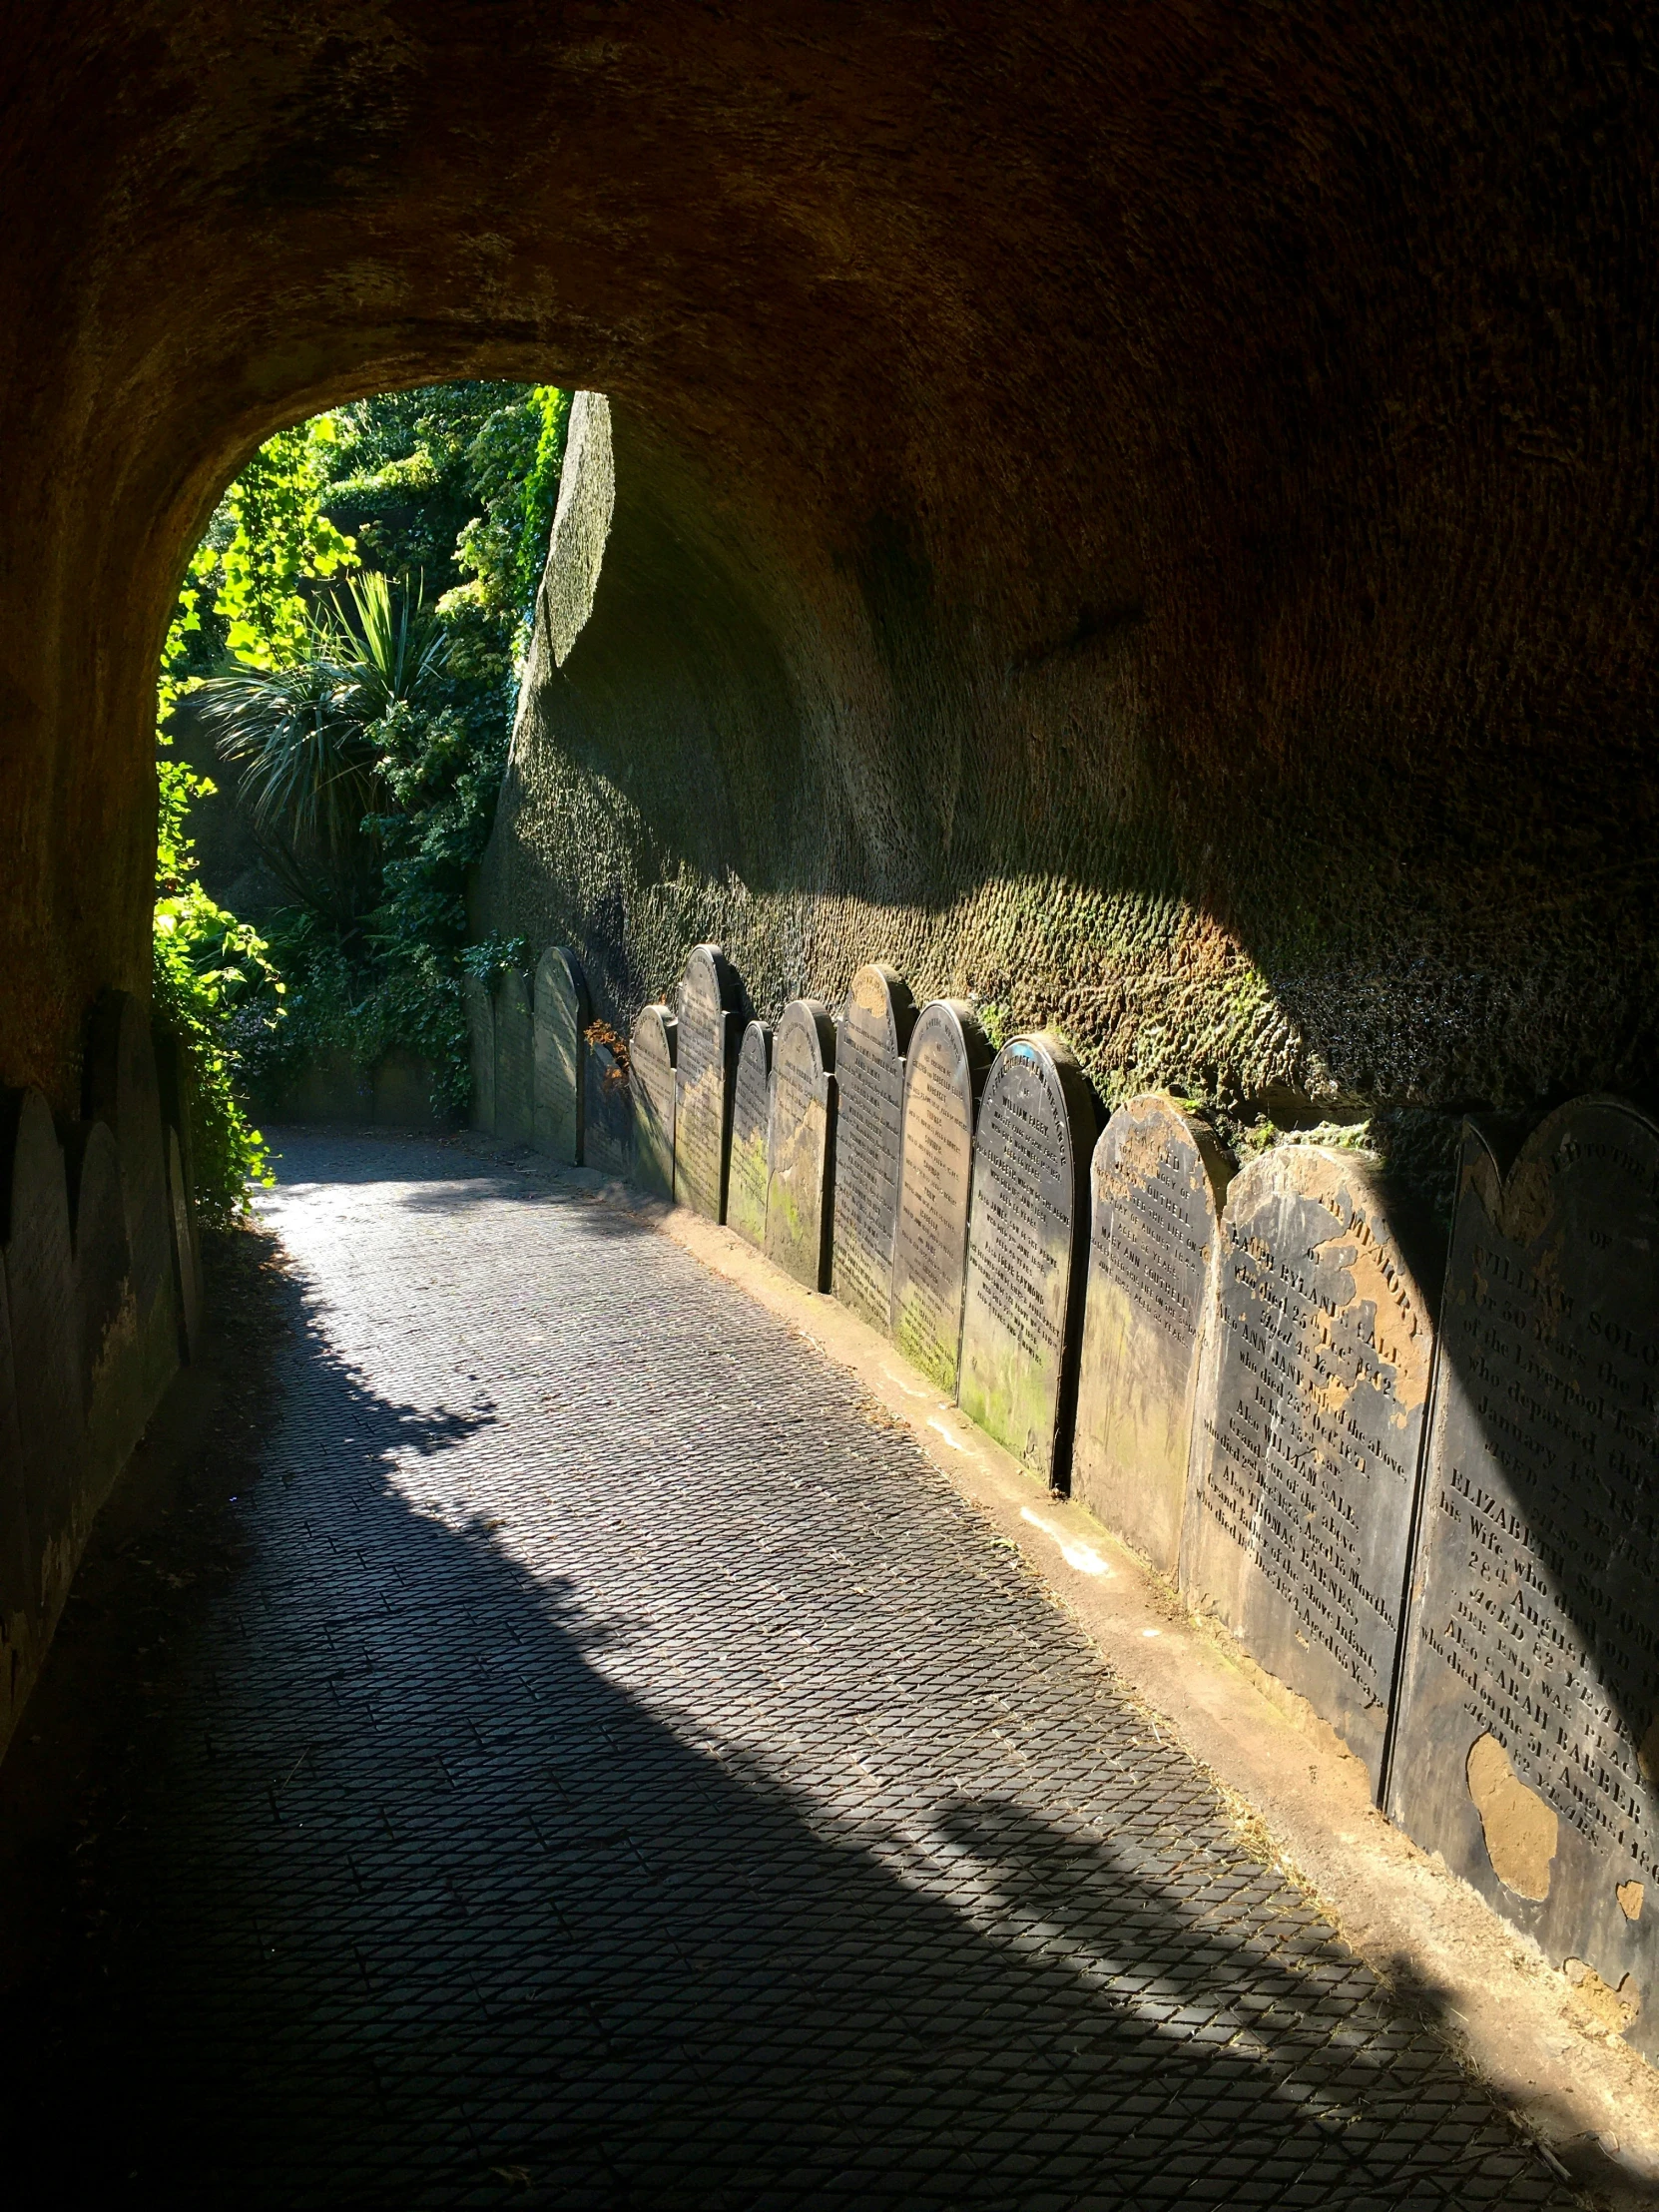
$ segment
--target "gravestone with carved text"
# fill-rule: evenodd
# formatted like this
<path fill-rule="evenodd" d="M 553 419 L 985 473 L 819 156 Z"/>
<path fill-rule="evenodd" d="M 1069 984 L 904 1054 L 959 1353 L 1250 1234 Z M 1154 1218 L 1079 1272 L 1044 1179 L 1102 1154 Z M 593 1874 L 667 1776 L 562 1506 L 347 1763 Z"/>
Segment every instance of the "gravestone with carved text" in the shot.
<path fill-rule="evenodd" d="M 178 1313 L 158 1062 L 148 1010 L 131 994 L 110 990 L 99 994 L 88 1025 L 83 1076 L 84 1116 L 108 1124 L 119 1151 L 146 1409 L 154 1405 L 179 1363 Z"/>
<path fill-rule="evenodd" d="M 1078 1342 L 1086 1244 L 1088 1163 L 1098 1128 L 1093 1095 L 1069 1046 L 1055 1034 L 1017 1037 L 999 1052 L 985 1080 L 976 1128 L 957 1400 L 972 1419 L 1057 1489 L 1066 1482 L 1075 1412 Z"/>
<path fill-rule="evenodd" d="M 1387 1810 L 1423 1848 L 1437 1852 L 1556 1964 L 1579 1959 L 1636 2014 L 1628 2039 L 1659 2057 L 1659 1126 L 1619 1100 L 1586 1097 L 1556 1110 L 1522 1146 L 1506 1177 L 1481 1132 L 1466 1130 L 1446 1290 Z"/>
<path fill-rule="evenodd" d="M 487 985 L 469 974 L 462 980 L 462 1000 L 468 1035 L 472 1091 L 469 1126 L 485 1134 L 493 1133 L 495 1121 L 495 1058 L 493 997 Z"/>
<path fill-rule="evenodd" d="M 797 1281 L 814 1291 L 828 1290 L 831 1243 L 836 1092 L 834 1073 L 835 1029 L 828 1008 L 820 1001 L 794 1000 L 786 1008 L 774 1034 L 766 1244 L 767 1255 Z"/>
<path fill-rule="evenodd" d="M 766 1250 L 773 1029 L 765 1021 L 751 1020 L 746 1027 L 739 1053 L 734 1096 L 726 1224 L 758 1249 Z"/>
<path fill-rule="evenodd" d="M 1218 1216 L 1232 1168 L 1210 1129 L 1163 1095 L 1146 1095 L 1118 1107 L 1096 1145 L 1091 1168 L 1091 1227 L 1072 1485 L 1072 1494 L 1168 1575 L 1176 1574 L 1187 1488 L 1198 1357 L 1218 1241 Z"/>
<path fill-rule="evenodd" d="M 893 1247 L 897 1218 L 906 1048 L 917 1016 L 913 996 L 902 978 L 885 963 L 870 963 L 855 973 L 837 1029 L 835 1067 L 837 1097 L 831 1287 L 836 1298 L 884 1334 L 890 1323 Z"/>
<path fill-rule="evenodd" d="M 85 1377 L 65 1160 L 48 1101 L 37 1090 L 0 1094 L 0 1173 L 7 1177 L 6 1234 L 3 1250 L 23 1471 L 23 1510 L 28 1530 L 36 1601 L 47 1621 L 55 1617 L 93 1510 L 86 1479 Z"/>
<path fill-rule="evenodd" d="M 494 1133 L 502 1142 L 528 1146 L 533 1139 L 533 1020 L 530 977 L 522 969 L 508 968 L 502 973 L 495 990 L 493 1030 L 494 1058 Z"/>
<path fill-rule="evenodd" d="M 954 1393 L 957 1382 L 972 1175 L 972 1144 L 979 1099 L 993 1054 L 973 1010 L 965 1001 L 935 1000 L 922 1010 L 912 1030 L 906 1055 L 900 1170 L 889 1323 L 892 1340 L 917 1369 L 945 1390 Z"/>
<path fill-rule="evenodd" d="M 1431 1302 L 1422 1285 L 1438 1278 L 1430 1231 L 1399 1209 L 1369 1154 L 1285 1144 L 1250 1162 L 1233 1178 L 1221 1223 L 1213 1324 L 1205 1347 L 1180 1571 L 1188 1602 L 1217 1615 L 1259 1663 L 1304 1696 L 1365 1764 L 1376 1790 L 1381 1775 L 1401 1621 L 1407 1549 L 1418 1482 L 1433 1339 Z"/>
<path fill-rule="evenodd" d="M 582 963 L 568 946 L 553 946 L 544 953 L 536 968 L 533 1013 L 533 1140 L 537 1148 L 565 1165 L 583 1163 L 584 1069 L 585 1048 L 583 1034 L 593 1017 Z"/>
<path fill-rule="evenodd" d="M 674 1195 L 676 1143 L 676 1063 L 678 1023 L 663 1003 L 651 1003 L 640 1010 L 630 1038 L 630 1082 L 634 1111 L 634 1181 L 651 1195 L 672 1200 Z"/>
<path fill-rule="evenodd" d="M 635 1121 L 628 1042 L 600 1017 L 593 1018 L 584 1031 L 584 1162 L 589 1168 L 616 1178 L 632 1174 Z"/>
<path fill-rule="evenodd" d="M 735 1079 L 742 1032 L 743 989 L 739 976 L 717 944 L 695 946 L 688 956 L 676 993 L 679 1028 L 676 1068 L 675 1192 L 679 1200 L 713 1222 L 727 1219 L 729 1154 Z"/>

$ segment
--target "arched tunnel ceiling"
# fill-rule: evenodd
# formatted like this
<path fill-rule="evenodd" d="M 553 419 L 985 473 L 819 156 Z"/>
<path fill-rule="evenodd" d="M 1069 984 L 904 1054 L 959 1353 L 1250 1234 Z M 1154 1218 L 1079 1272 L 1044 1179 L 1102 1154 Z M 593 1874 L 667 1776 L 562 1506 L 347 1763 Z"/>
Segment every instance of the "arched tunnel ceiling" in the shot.
<path fill-rule="evenodd" d="M 1521 3 L 1480 17 L 1419 6 L 760 6 L 725 15 L 701 6 L 73 4 L 10 14 L 0 281 L 4 775 L 0 1073 L 71 1096 L 81 1014 L 100 985 L 143 987 L 150 856 L 150 684 L 180 563 L 230 469 L 276 424 L 361 390 L 476 372 L 553 378 L 609 392 L 662 482 L 658 532 L 698 494 L 795 705 L 830 830 L 834 897 L 934 913 L 993 875 L 1083 900 L 1050 1012 L 1129 1003 L 1161 962 L 1173 994 L 1211 994 L 1186 1053 L 1201 1058 L 1246 970 L 1332 1093 L 1513 1100 L 1588 1080 L 1652 1077 L 1654 74 L 1643 12 Z M 801 794 L 742 793 L 748 839 Z"/>

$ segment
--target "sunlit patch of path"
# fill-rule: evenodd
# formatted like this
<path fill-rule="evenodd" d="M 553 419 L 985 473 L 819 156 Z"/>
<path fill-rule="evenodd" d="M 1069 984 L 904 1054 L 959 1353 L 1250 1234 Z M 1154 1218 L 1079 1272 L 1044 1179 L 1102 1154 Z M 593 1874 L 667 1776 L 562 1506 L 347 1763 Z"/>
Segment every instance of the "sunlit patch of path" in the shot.
<path fill-rule="evenodd" d="M 864 1417 L 854 1385 L 786 1328 L 631 1217 L 433 1144 L 288 1136 L 269 1213 L 288 1246 L 303 1302 L 262 1478 L 246 1507 L 252 1559 L 205 1636 L 134 1857 L 163 1993 L 149 2027 L 181 2088 L 164 2151 L 175 2181 L 270 2205 L 847 2206 L 1564 2206 L 1571 2200 L 1482 2095 L 1235 1831 L 1202 1774 L 1124 1701 L 1077 1629 L 902 1434 Z"/>

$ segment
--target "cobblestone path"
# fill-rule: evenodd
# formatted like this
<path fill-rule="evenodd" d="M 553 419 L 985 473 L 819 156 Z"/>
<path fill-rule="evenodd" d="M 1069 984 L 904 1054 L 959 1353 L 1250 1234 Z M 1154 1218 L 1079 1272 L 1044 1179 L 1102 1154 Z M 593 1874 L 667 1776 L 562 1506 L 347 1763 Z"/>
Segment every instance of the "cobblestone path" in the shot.
<path fill-rule="evenodd" d="M 288 1137 L 271 1203 L 305 1298 L 264 1470 L 245 1506 L 252 1559 L 206 1628 L 127 1855 L 145 1931 L 124 1971 L 147 1980 L 142 2042 L 176 2097 L 140 2179 L 175 2201 L 269 2206 L 538 2204 L 566 2208 L 1255 2206 L 1567 2206 L 1546 2165 L 1236 1831 L 1201 1774 L 1138 1713 L 1025 1567 L 836 1370 L 664 1237 L 585 1196 L 426 1143 Z"/>

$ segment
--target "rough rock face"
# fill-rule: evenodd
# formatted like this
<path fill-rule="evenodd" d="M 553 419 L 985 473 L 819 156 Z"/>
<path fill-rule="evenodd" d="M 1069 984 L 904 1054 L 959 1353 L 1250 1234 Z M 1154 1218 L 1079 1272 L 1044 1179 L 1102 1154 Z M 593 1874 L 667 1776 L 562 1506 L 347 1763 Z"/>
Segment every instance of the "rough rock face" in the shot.
<path fill-rule="evenodd" d="M 357 391 L 475 372 L 555 379 L 612 395 L 616 511 L 590 619 L 533 698 L 479 911 L 582 947 L 621 1023 L 699 937 L 725 940 L 764 1006 L 793 990 L 836 993 L 866 957 L 1065 1028 L 1095 1075 L 1325 1113 L 1385 1101 L 1516 1103 L 1588 1085 L 1653 1086 L 1655 626 L 1654 46 L 1644 8 L 1520 0 L 1500 11 L 1294 0 L 1269 12 L 1155 0 L 985 10 L 774 0 L 721 17 L 687 0 L 600 9 L 245 0 L 67 0 L 10 28 L 0 279 L 0 1077 L 73 1105 L 82 1016 L 101 986 L 144 988 L 151 832 L 150 684 L 180 563 L 229 472 L 275 425 Z"/>

